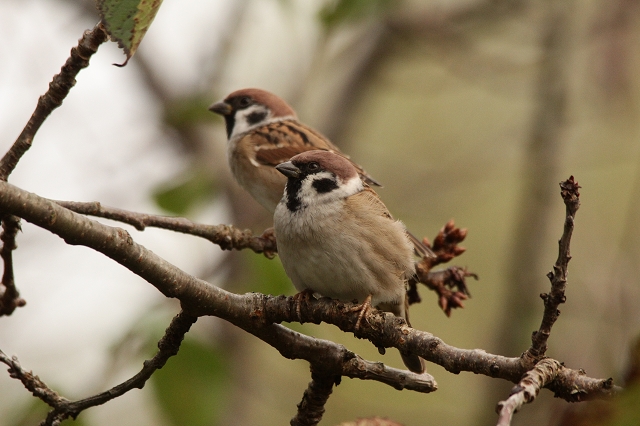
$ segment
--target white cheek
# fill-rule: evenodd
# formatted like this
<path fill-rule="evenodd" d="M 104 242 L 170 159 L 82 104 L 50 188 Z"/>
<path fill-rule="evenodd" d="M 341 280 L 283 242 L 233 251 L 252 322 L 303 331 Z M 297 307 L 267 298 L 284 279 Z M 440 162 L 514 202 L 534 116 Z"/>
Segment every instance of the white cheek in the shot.
<path fill-rule="evenodd" d="M 272 113 L 263 106 L 259 105 L 253 105 L 248 108 L 237 112 L 236 112 L 234 128 L 230 138 L 231 139 L 252 129 L 261 126 L 272 120 L 271 119 Z M 264 119 L 257 123 L 249 124 L 248 120 L 248 116 L 255 112 L 259 113 L 268 112 Z"/>
<path fill-rule="evenodd" d="M 307 178 L 302 183 L 299 194 L 302 203 L 306 205 L 317 204 L 321 204 L 339 199 L 346 198 L 361 191 L 364 187 L 361 179 L 357 176 L 345 182 L 339 184 L 339 187 L 327 193 L 318 193 L 316 189 L 313 186 L 313 181 L 324 179 L 335 179 L 334 174 L 327 172 L 320 172 L 322 173 L 314 174 L 312 179 Z"/>
<path fill-rule="evenodd" d="M 347 197 L 356 194 L 364 189 L 364 185 L 361 178 L 358 176 L 356 176 L 343 183 L 339 189 L 342 193 L 344 197 Z"/>

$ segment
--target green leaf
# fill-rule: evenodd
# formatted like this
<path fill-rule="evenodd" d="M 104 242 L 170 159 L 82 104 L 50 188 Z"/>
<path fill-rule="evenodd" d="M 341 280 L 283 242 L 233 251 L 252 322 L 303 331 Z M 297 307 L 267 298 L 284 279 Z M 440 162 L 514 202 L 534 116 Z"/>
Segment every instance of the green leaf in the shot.
<path fill-rule="evenodd" d="M 393 4 L 396 0 L 335 0 L 321 9 L 319 13 L 319 17 L 324 26 L 328 28 L 334 27 L 345 22 L 352 21 L 357 21 L 370 16 L 374 16 L 386 12 Z"/>
<path fill-rule="evenodd" d="M 228 395 L 229 383 L 229 365 L 228 358 L 225 352 L 218 348 L 209 347 L 191 338 L 187 337 L 181 345 L 178 355 L 169 359 L 166 365 L 152 376 L 151 380 L 158 402 L 172 425 L 209 426 L 219 424 L 219 416 L 224 410 Z"/>
<path fill-rule="evenodd" d="M 131 57 L 133 56 L 146 32 L 154 19 L 158 10 L 162 3 L 162 0 L 97 0 L 97 5 L 101 19 L 106 29 L 112 40 L 117 41 L 118 45 L 124 50 L 127 58 L 125 62 L 119 66 L 125 66 Z"/>
<path fill-rule="evenodd" d="M 191 209 L 198 204 L 203 202 L 211 198 L 215 195 L 215 186 L 210 175 L 201 170 L 196 172 L 190 172 L 185 176 L 181 178 L 177 178 L 155 190 L 152 196 L 159 207 L 171 213 L 178 215 L 183 216 Z M 174 183 L 177 179 L 178 183 Z"/>

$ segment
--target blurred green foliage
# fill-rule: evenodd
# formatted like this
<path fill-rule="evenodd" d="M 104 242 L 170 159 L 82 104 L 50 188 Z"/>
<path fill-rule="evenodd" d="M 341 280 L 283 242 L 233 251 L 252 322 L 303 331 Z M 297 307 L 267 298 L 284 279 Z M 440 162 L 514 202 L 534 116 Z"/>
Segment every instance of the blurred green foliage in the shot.
<path fill-rule="evenodd" d="M 197 205 L 203 204 L 215 196 L 216 190 L 215 184 L 212 180 L 210 175 L 204 171 L 200 170 L 188 171 L 183 177 L 172 180 L 165 185 L 155 190 L 152 196 L 156 204 L 163 209 L 174 214 L 183 216 Z"/>
<path fill-rule="evenodd" d="M 212 426 L 219 424 L 220 413 L 222 413 L 227 401 L 229 373 L 229 361 L 224 351 L 217 348 L 205 345 L 194 339 L 187 337 L 182 344 L 178 355 L 169 359 L 166 366 L 152 375 L 151 381 L 161 408 L 166 415 L 166 419 L 171 425 Z"/>
<path fill-rule="evenodd" d="M 164 123 L 176 129 L 188 129 L 195 124 L 205 122 L 219 122 L 223 119 L 220 116 L 209 111 L 208 108 L 211 104 L 211 99 L 209 95 L 206 96 L 198 94 L 193 96 L 185 97 L 170 101 L 164 112 Z"/>
<path fill-rule="evenodd" d="M 640 425 L 640 384 L 636 384 L 627 388 L 620 397 L 615 400 L 615 407 L 613 419 L 610 423 L 604 423 L 613 426 L 635 426 Z"/>
<path fill-rule="evenodd" d="M 319 11 L 319 18 L 323 25 L 328 29 L 347 22 L 360 20 L 370 16 L 376 16 L 381 15 L 397 2 L 397 0 L 338 0 L 330 2 Z"/>
<path fill-rule="evenodd" d="M 252 290 L 266 294 L 273 295 L 293 295 L 296 291 L 277 257 L 271 260 L 263 256 L 258 256 L 253 253 L 246 252 L 246 262 L 248 265 L 248 269 L 251 277 L 255 277 L 252 281 L 258 284 L 258 288 L 253 288 Z"/>

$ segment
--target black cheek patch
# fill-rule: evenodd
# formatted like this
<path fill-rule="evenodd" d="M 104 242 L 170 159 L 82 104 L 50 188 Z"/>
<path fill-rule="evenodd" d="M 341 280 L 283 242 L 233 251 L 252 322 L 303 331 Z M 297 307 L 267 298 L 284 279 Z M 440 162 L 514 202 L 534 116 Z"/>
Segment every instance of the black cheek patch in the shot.
<path fill-rule="evenodd" d="M 326 193 L 330 192 L 338 188 L 337 182 L 333 179 L 328 178 L 324 178 L 313 181 L 312 185 L 316 190 L 319 194 Z"/>
<path fill-rule="evenodd" d="M 247 116 L 247 121 L 249 125 L 253 125 L 258 123 L 262 121 L 266 118 L 267 114 L 268 113 L 264 111 L 260 112 L 256 111 L 257 112 L 253 112 Z"/>

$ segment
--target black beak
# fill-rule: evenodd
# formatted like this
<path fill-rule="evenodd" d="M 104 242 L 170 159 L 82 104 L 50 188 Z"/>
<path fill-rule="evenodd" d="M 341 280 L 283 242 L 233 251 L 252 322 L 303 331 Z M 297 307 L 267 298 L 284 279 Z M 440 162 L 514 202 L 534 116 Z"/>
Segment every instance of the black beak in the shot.
<path fill-rule="evenodd" d="M 208 110 L 221 115 L 224 116 L 230 115 L 233 111 L 233 110 L 232 106 L 227 103 L 223 102 L 219 102 L 212 105 L 208 108 Z"/>
<path fill-rule="evenodd" d="M 300 176 L 301 172 L 299 168 L 294 165 L 291 161 L 287 161 L 276 166 L 275 167 L 278 171 L 287 177 L 292 178 L 296 178 Z"/>

